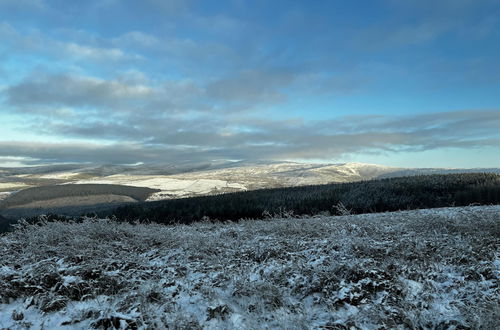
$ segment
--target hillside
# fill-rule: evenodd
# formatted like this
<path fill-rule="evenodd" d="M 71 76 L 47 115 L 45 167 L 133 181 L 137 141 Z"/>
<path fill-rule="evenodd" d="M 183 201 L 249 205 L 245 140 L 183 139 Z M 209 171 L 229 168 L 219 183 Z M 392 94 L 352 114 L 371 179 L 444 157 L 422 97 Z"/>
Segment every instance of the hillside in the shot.
<path fill-rule="evenodd" d="M 148 189 L 156 190 L 146 196 L 147 201 L 158 201 L 192 197 L 208 196 L 255 190 L 355 182 L 375 179 L 445 173 L 465 173 L 473 171 L 465 169 L 408 169 L 361 163 L 327 164 L 308 164 L 288 162 L 220 162 L 208 164 L 185 164 L 93 165 L 74 165 L 40 166 L 24 168 L 0 168 L 0 210 L 0 214 L 14 218 L 35 216 L 40 214 L 57 213 L 68 215 L 78 215 L 85 213 L 100 212 L 114 208 L 121 204 L 132 202 L 128 197 L 141 201 L 142 199 L 131 196 L 126 193 L 113 191 L 109 192 L 94 193 L 90 195 L 108 195 L 101 199 L 96 197 L 91 204 L 88 197 L 84 202 L 74 196 L 58 195 L 54 199 L 45 197 L 45 190 L 62 185 L 68 190 L 74 192 L 85 190 L 86 185 L 113 186 L 127 186 L 119 190 Z M 12 207 L 12 203 L 26 194 L 34 196 L 22 203 L 14 202 L 21 207 Z M 473 170 L 477 172 L 500 173 L 498 168 Z M 263 211 L 277 212 L 273 209 L 264 209 L 258 214 L 242 214 L 246 217 L 259 217 Z M 323 211 L 331 212 L 329 208 L 321 207 Z M 37 195 L 44 196 L 41 200 L 35 199 Z M 239 216 L 236 212 L 228 217 Z M 36 189 L 42 189 L 39 195 Z M 440 204 L 437 206 L 446 206 L 449 204 Z"/>
<path fill-rule="evenodd" d="M 47 223 L 40 226 L 26 226 L 0 238 L 0 328 L 45 328 L 50 329 L 127 328 L 157 328 L 224 329 L 247 328 L 327 329 L 369 328 L 493 329 L 499 327 L 500 277 L 500 206 L 487 206 L 410 211 L 351 216 L 251 221 L 225 224 L 204 222 L 189 226 L 134 225 L 94 219 L 78 223 Z"/>
<path fill-rule="evenodd" d="M 13 218 L 32 216 L 48 213 L 58 213 L 70 215 L 79 215 L 86 212 L 94 212 L 100 210 L 112 208 L 122 205 L 144 201 L 152 194 L 159 190 L 149 188 L 114 185 L 94 184 L 84 184 L 80 185 L 58 185 L 35 187 L 28 188 L 20 191 L 7 197 L 0 201 L 0 212 L 5 216 Z"/>
<path fill-rule="evenodd" d="M 379 178 L 408 176 L 426 174 L 434 174 L 476 172 L 500 173 L 500 169 L 408 169 L 370 164 L 354 163 L 332 164 L 310 164 L 287 162 L 218 162 L 214 163 L 187 164 L 123 165 L 64 165 L 21 168 L 0 168 L 0 200 L 7 197 L 12 193 L 26 188 L 60 184 L 112 184 L 159 189 L 160 191 L 150 196 L 148 200 L 159 200 L 186 197 L 202 196 L 229 192 L 333 183 L 354 182 Z"/>
<path fill-rule="evenodd" d="M 111 213 L 119 219 L 128 220 L 142 219 L 163 223 L 190 223 L 205 218 L 224 220 L 233 220 L 251 218 L 263 218 L 275 215 L 292 214 L 296 215 L 339 214 L 344 213 L 348 210 L 352 213 L 367 213 L 450 206 L 465 206 L 471 204 L 500 204 L 500 175 L 487 173 L 465 173 L 461 174 L 434 175 L 405 177 L 347 183 L 267 189 L 219 195 L 141 203 L 120 207 Z"/>
<path fill-rule="evenodd" d="M 5 169 L 0 177 L 0 191 L 7 192 L 33 187 L 60 184 L 107 184 L 122 185 L 160 189 L 161 191 L 152 195 L 149 199 L 154 200 L 199 196 L 221 193 L 259 189 L 317 184 L 321 184 L 333 182 L 348 182 L 372 179 L 381 175 L 400 169 L 377 165 L 353 163 L 345 164 L 306 164 L 287 162 L 227 162 L 211 164 L 173 165 L 101 166 L 51 166 L 36 168 Z"/>

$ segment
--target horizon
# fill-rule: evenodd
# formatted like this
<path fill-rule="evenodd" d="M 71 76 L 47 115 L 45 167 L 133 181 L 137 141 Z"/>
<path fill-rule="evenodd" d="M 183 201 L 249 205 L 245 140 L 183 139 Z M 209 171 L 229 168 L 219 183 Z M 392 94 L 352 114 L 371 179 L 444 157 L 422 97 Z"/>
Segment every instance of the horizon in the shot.
<path fill-rule="evenodd" d="M 212 166 L 218 163 L 226 164 L 235 164 L 239 163 L 243 166 L 257 166 L 275 164 L 298 164 L 309 165 L 332 166 L 357 165 L 364 165 L 407 170 L 425 170 L 429 169 L 444 170 L 487 170 L 491 169 L 500 170 L 500 167 L 496 166 L 484 167 L 415 167 L 393 166 L 385 164 L 356 162 L 339 162 L 335 163 L 316 161 L 303 161 L 297 160 L 293 161 L 287 160 L 276 161 L 268 160 L 226 160 L 216 160 L 212 161 L 209 161 L 184 164 L 181 165 L 193 166 L 208 165 Z M 129 167 L 179 165 L 179 163 L 138 163 L 134 164 L 102 163 L 68 163 L 62 163 L 43 164 L 34 164 L 30 165 L 15 163 L 9 164 L 13 166 L 5 166 L 0 163 L 0 169 L 30 168 L 41 167 L 73 166 L 90 167 L 88 168 L 97 167 L 116 166 Z M 212 170 L 213 168 L 199 170 L 201 171 Z"/>
<path fill-rule="evenodd" d="M 392 0 L 361 1 L 356 4 L 339 1 L 262 1 L 226 0 L 214 3 L 196 0 L 88 1 L 84 3 L 55 0 L 0 0 L 0 167 L 14 167 L 63 164 L 155 164 L 198 163 L 229 160 L 258 161 L 286 161 L 321 164 L 360 163 L 409 168 L 500 168 L 500 2 L 493 0 L 396 1 Z"/>

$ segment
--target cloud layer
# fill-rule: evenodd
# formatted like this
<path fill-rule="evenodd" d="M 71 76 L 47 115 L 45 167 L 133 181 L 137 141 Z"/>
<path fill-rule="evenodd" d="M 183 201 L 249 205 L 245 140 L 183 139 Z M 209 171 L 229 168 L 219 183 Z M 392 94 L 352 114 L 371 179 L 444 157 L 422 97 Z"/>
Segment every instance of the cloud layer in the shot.
<path fill-rule="evenodd" d="M 500 147 L 500 95 L 500 68 L 497 57 L 500 48 L 500 6 L 494 1 L 372 1 L 362 8 L 336 0 L 313 5 L 308 1 L 225 1 L 221 4 L 176 0 L 62 2 L 39 0 L 35 1 L 0 1 L 0 121 L 4 121 L 4 130 L 0 132 L 0 157 L 37 162 L 90 162 L 113 163 L 201 161 L 217 159 L 308 159 L 329 161 L 348 158 L 354 155 L 395 154 L 454 148 L 469 156 L 472 150 Z"/>
<path fill-rule="evenodd" d="M 366 117 L 345 117 L 334 120 L 304 122 L 300 120 L 281 121 L 265 120 L 217 120 L 205 118 L 190 119 L 170 117 L 160 122 L 139 119 L 135 116 L 125 117 L 121 123 L 100 121 L 86 123 L 78 115 L 69 120 L 57 121 L 40 118 L 40 123 L 29 128 L 40 133 L 60 136 L 67 139 L 96 140 L 100 143 L 48 143 L 5 141 L 0 143 L 0 156 L 30 157 L 42 162 L 93 162 L 116 163 L 196 161 L 208 161 L 218 159 L 267 159 L 272 160 L 311 159 L 329 161 L 342 158 L 350 154 L 392 152 L 416 152 L 446 148 L 480 149 L 486 147 L 498 147 L 500 143 L 500 111 L 461 111 L 425 115 L 388 117 L 384 116 Z"/>

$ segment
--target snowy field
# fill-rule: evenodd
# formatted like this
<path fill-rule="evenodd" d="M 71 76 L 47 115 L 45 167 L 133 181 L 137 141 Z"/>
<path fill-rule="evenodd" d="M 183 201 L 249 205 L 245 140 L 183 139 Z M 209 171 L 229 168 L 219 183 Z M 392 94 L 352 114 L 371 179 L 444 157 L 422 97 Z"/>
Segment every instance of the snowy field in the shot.
<path fill-rule="evenodd" d="M 150 201 L 171 198 L 187 197 L 197 195 L 206 195 L 218 191 L 238 191 L 247 190 L 244 186 L 238 183 L 230 183 L 224 180 L 204 179 L 196 179 L 192 180 L 184 179 L 175 179 L 168 176 L 157 176 L 143 175 L 139 176 L 129 175 L 121 175 L 119 174 L 96 179 L 84 180 L 73 182 L 77 184 L 113 184 L 160 189 L 161 192 L 152 194 L 147 200 Z"/>
<path fill-rule="evenodd" d="M 267 188 L 321 184 L 336 182 L 350 182 L 370 179 L 402 169 L 370 164 L 353 163 L 339 164 L 306 164 L 287 162 L 282 163 L 242 164 L 240 166 L 205 169 L 196 171 L 166 175 L 161 172 L 162 167 L 155 169 L 147 167 L 136 166 L 123 168 L 103 167 L 95 168 L 91 167 L 73 168 L 69 170 L 49 169 L 40 173 L 32 173 L 22 174 L 5 172 L 0 178 L 0 191 L 7 191 L 24 189 L 33 186 L 40 186 L 58 184 L 113 184 L 160 189 L 161 191 L 150 196 L 149 201 L 188 197 Z M 132 174 L 124 170 L 135 169 Z"/>
<path fill-rule="evenodd" d="M 9 191 L 5 192 L 0 192 L 0 201 L 10 196 L 11 194 L 11 192 L 7 192 Z"/>
<path fill-rule="evenodd" d="M 19 329 L 66 329 L 111 328 L 251 329 L 262 328 L 295 329 L 391 329 L 396 328 L 471 329 L 492 329 L 500 327 L 500 206 L 426 210 L 352 216 L 276 219 L 221 224 L 204 222 L 189 226 L 132 225 L 94 219 L 81 223 L 50 223 L 40 226 L 27 226 L 0 238 L 0 328 Z"/>
<path fill-rule="evenodd" d="M 348 182 L 374 178 L 379 175 L 389 173 L 398 169 L 376 165 L 352 163 L 333 165 L 317 165 L 293 163 L 278 163 L 272 164 L 245 166 L 231 168 L 215 169 L 171 175 L 140 175 L 120 174 L 70 181 L 71 184 L 113 184 L 152 188 L 162 190 L 153 194 L 147 199 L 149 201 L 206 195 L 217 193 L 242 191 L 266 188 L 289 186 L 295 186 L 330 183 L 335 182 Z M 47 178 L 71 178 L 76 173 L 62 172 L 43 177 Z"/>

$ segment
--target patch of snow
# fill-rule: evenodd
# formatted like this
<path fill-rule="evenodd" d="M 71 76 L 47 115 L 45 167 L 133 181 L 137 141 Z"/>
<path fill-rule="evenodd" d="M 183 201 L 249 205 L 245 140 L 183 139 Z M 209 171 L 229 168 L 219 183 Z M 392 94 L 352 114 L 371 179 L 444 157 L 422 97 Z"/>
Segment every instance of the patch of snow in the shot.
<path fill-rule="evenodd" d="M 5 183 L 0 182 L 0 190 L 14 189 L 17 190 L 29 187 L 30 186 L 26 184 L 21 182 L 3 182 Z"/>
<path fill-rule="evenodd" d="M 167 198 L 200 195 L 204 195 L 227 189 L 237 190 L 241 191 L 246 190 L 245 186 L 239 183 L 232 183 L 227 181 L 215 179 L 195 179 L 191 180 L 185 179 L 177 179 L 166 176 L 151 176 L 145 175 L 141 176 L 125 175 L 113 175 L 102 178 L 87 180 L 77 180 L 74 184 L 114 184 L 141 187 L 147 187 L 161 190 L 161 192 L 155 193 L 148 198 L 148 200 L 158 200 Z"/>

